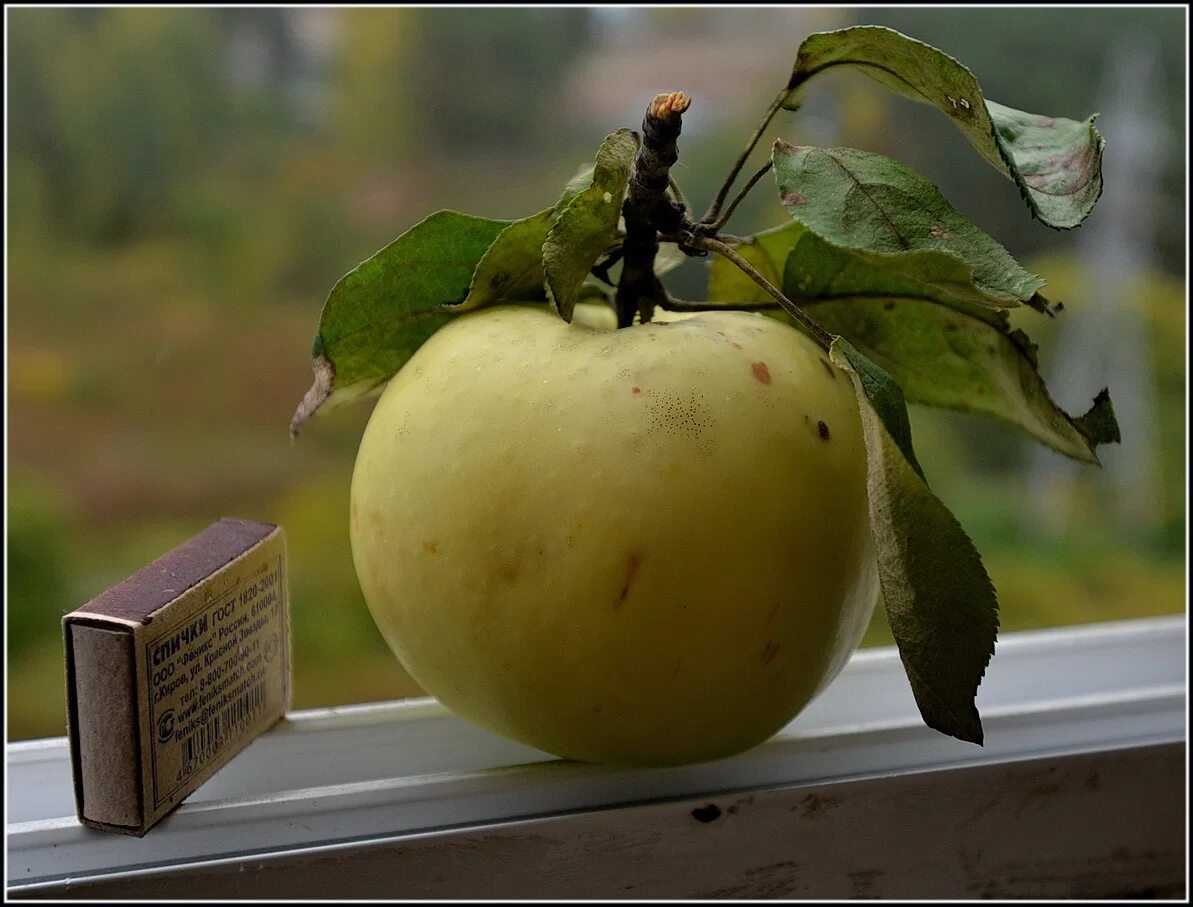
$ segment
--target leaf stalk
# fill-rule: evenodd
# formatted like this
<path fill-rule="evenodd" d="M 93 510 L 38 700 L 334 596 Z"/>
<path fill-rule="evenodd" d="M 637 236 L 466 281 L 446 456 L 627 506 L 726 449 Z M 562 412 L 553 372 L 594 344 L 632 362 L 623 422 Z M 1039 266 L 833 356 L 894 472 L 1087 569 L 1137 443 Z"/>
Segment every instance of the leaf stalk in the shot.
<path fill-rule="evenodd" d="M 719 254 L 737 267 L 777 301 L 779 305 L 810 333 L 812 337 L 825 351 L 829 350 L 834 338 L 777 288 L 772 284 L 731 246 L 720 240 L 710 237 L 696 236 L 689 240 L 692 246 Z"/>
<path fill-rule="evenodd" d="M 753 134 L 742 152 L 738 156 L 706 213 L 698 223 L 709 225 L 716 223 L 729 192 L 736 178 L 773 118 L 782 107 L 783 103 L 789 92 L 785 87 L 775 98 L 767 109 L 762 121 Z"/>

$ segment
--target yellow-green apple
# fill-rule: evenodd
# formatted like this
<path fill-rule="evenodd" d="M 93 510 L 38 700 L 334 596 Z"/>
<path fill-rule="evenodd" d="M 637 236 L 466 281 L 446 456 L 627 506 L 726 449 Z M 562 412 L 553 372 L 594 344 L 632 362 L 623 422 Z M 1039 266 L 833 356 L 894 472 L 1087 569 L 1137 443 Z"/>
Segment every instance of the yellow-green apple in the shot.
<path fill-rule="evenodd" d="M 667 315 L 647 324 L 615 331 L 609 310 L 581 305 L 570 325 L 542 306 L 500 306 L 455 318 L 425 343 L 388 384 L 372 414 L 358 452 L 351 488 L 351 540 L 356 569 L 369 609 L 388 644 L 417 683 L 456 713 L 509 737 L 559 756 L 620 764 L 677 764 L 727 756 L 759 744 L 787 723 L 835 676 L 859 642 L 876 602 L 877 576 L 867 512 L 865 447 L 851 382 L 806 335 L 774 319 L 742 311 Z"/>

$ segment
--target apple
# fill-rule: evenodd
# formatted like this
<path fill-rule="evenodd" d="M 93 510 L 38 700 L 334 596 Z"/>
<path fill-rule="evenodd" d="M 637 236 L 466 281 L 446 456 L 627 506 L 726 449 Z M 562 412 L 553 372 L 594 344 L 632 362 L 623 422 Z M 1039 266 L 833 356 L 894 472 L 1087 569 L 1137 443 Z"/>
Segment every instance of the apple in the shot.
<path fill-rule="evenodd" d="M 775 319 L 743 311 L 664 314 L 655 322 L 615 331 L 609 309 L 581 305 L 570 325 L 544 307 L 500 306 L 455 318 L 427 341 L 386 386 L 363 434 L 352 478 L 350 529 L 354 562 L 366 602 L 386 641 L 415 681 L 455 713 L 513 739 L 564 758 L 617 764 L 662 765 L 712 760 L 747 750 L 783 727 L 834 677 L 857 646 L 875 605 L 878 583 L 867 510 L 866 457 L 855 395 L 849 381 L 808 337 Z"/>

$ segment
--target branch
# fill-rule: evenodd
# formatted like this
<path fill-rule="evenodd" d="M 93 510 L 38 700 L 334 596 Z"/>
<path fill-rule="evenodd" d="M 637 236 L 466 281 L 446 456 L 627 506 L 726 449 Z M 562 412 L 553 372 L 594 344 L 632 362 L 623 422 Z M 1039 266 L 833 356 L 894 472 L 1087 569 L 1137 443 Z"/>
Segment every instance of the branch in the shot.
<path fill-rule="evenodd" d="M 684 219 L 683 208 L 666 197 L 670 182 L 670 168 L 678 158 L 677 141 L 681 131 L 681 116 L 690 107 L 690 100 L 681 91 L 655 96 L 648 107 L 643 123 L 643 140 L 632 166 L 626 197 L 622 209 L 626 226 L 623 265 L 616 296 L 619 328 L 631 326 L 636 312 L 642 322 L 649 322 L 656 303 L 665 298 L 666 292 L 654 272 L 654 260 L 658 250 L 659 232 L 676 233 Z"/>
<path fill-rule="evenodd" d="M 681 188 L 672 175 L 669 174 L 668 179 L 672 197 L 682 208 L 685 214 L 690 209 L 690 206 Z"/>
<path fill-rule="evenodd" d="M 729 260 L 769 294 L 800 324 L 808 330 L 812 337 L 824 350 L 828 350 L 834 338 L 807 315 L 762 275 L 730 246 L 714 238 L 696 236 L 689 241 L 692 246 L 714 252 Z"/>

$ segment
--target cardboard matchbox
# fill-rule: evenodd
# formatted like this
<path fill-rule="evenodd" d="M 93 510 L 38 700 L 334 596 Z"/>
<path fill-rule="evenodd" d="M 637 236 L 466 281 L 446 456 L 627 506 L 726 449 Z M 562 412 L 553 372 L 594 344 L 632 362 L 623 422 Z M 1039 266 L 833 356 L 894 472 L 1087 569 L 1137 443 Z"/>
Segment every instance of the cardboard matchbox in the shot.
<path fill-rule="evenodd" d="M 285 716 L 290 698 L 290 623 L 284 534 L 276 525 L 224 518 L 63 619 L 69 734 L 78 819 L 88 827 L 141 836 L 258 735 Z"/>

